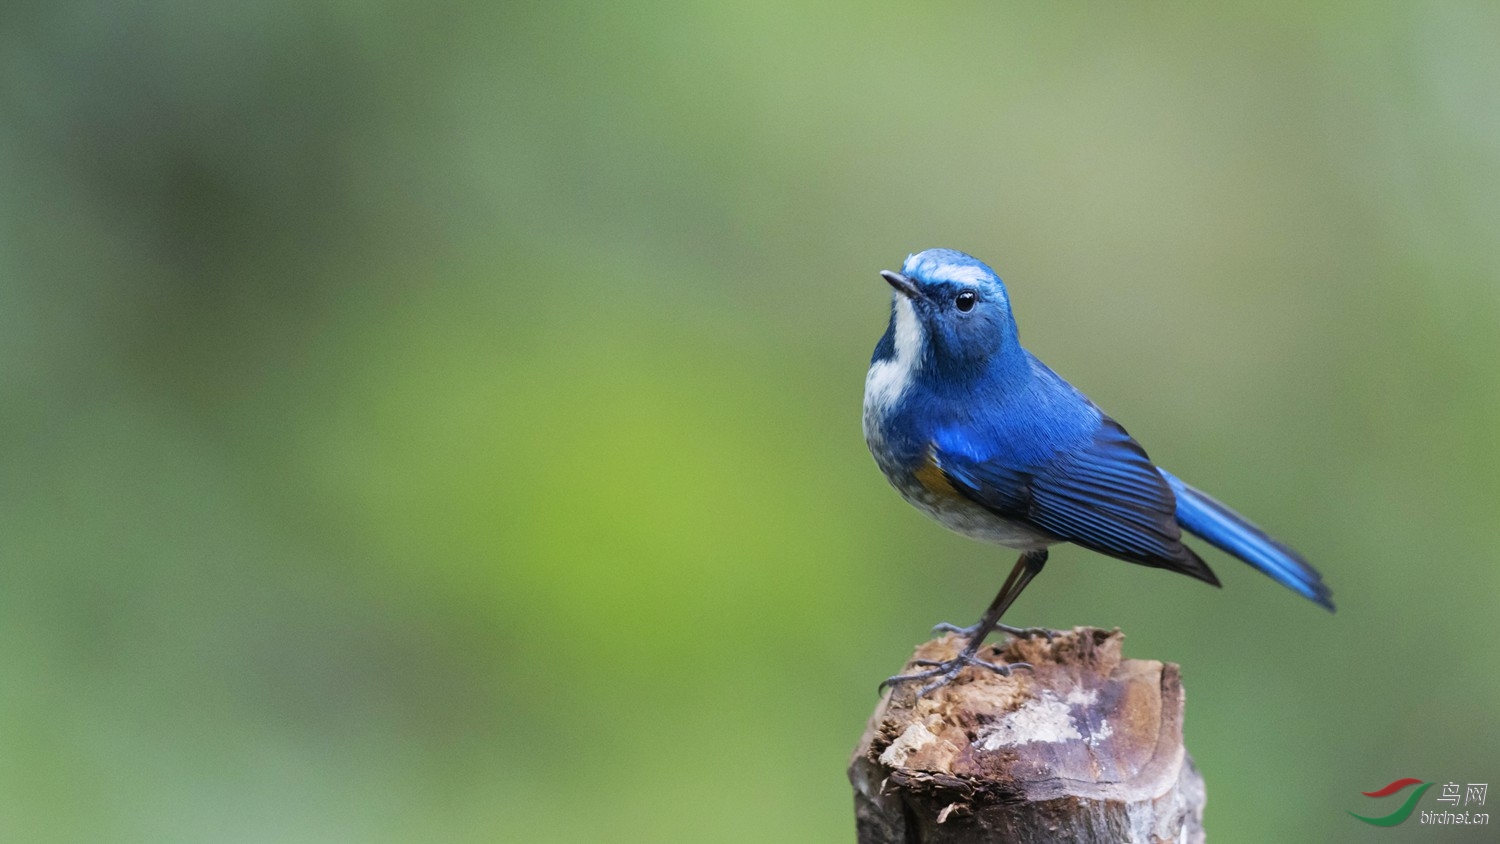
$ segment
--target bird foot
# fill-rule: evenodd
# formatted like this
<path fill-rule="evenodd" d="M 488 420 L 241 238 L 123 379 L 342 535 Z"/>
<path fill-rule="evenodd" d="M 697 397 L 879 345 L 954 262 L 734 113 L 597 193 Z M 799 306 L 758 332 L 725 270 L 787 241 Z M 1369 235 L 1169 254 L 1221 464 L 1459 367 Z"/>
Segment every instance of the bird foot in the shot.
<path fill-rule="evenodd" d="M 1043 637 L 1051 644 L 1058 632 L 1048 628 L 1036 627 L 1030 627 L 1020 628 L 1003 625 L 997 625 L 997 629 L 1013 637 L 1025 639 Z"/>
<path fill-rule="evenodd" d="M 1045 637 L 1050 644 L 1058 632 L 1047 628 L 1035 627 L 1019 628 L 997 623 L 995 629 L 1017 638 L 1024 638 Z M 970 639 L 977 633 L 979 625 L 977 624 L 966 627 L 961 627 L 947 622 L 936 625 L 932 630 L 932 634 L 945 633 L 953 633 Z"/>
<path fill-rule="evenodd" d="M 879 685 L 878 691 L 901 683 L 933 680 L 916 691 L 916 697 L 920 698 L 954 681 L 965 667 L 974 667 L 990 671 L 1003 676 L 1009 676 L 1014 669 L 1022 668 L 1033 670 L 1032 664 L 1022 662 L 1003 664 L 992 663 L 979 658 L 976 653 L 965 649 L 952 659 L 939 661 L 923 659 L 913 660 L 912 664 L 929 669 L 906 675 L 897 675 L 886 679 Z"/>

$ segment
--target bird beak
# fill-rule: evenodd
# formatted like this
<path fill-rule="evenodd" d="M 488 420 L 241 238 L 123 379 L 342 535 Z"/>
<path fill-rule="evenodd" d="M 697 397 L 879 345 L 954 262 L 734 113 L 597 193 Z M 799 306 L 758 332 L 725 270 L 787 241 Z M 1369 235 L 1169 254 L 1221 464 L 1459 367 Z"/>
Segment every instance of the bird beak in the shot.
<path fill-rule="evenodd" d="M 899 293 L 910 299 L 918 298 L 919 292 L 915 284 L 909 277 L 893 271 L 881 271 L 880 275 Z"/>

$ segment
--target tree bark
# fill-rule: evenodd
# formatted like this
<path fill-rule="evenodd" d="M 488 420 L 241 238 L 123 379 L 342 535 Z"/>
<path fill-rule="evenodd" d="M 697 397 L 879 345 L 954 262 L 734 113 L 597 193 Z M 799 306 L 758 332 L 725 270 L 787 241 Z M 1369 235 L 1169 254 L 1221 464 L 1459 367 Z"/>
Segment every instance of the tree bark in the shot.
<path fill-rule="evenodd" d="M 882 696 L 850 764 L 859 844 L 977 844 L 981 842 L 1135 842 L 1195 844 L 1203 841 L 1204 783 L 1182 744 L 1183 692 L 1178 665 L 1121 658 L 1122 633 L 1077 627 L 1054 638 L 1011 639 L 982 649 L 980 654 L 1006 662 L 1029 662 L 1035 670 L 1018 669 L 1008 678 L 970 667 L 953 683 L 917 701 L 918 682 L 903 684 Z M 920 646 L 912 658 L 948 659 L 963 646 L 960 637 L 948 635 Z"/>

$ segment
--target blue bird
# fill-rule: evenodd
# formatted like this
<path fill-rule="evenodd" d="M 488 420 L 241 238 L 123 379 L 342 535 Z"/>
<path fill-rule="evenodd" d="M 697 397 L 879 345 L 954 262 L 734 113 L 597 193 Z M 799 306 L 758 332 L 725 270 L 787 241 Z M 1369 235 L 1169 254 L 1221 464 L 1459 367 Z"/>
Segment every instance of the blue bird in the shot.
<path fill-rule="evenodd" d="M 890 323 L 875 349 L 864 387 L 863 424 L 865 439 L 882 473 L 909 503 L 955 532 L 1022 551 L 1021 557 L 978 623 L 966 629 L 944 624 L 936 628 L 968 636 L 966 644 L 954 660 L 917 662 L 927 670 L 887 679 L 881 686 L 928 680 L 919 697 L 945 685 L 969 665 L 1004 675 L 1026 663 L 996 664 L 977 657 L 984 639 L 997 629 L 1015 636 L 1050 635 L 1046 630 L 1000 625 L 1001 616 L 1045 565 L 1049 546 L 1069 542 L 1128 562 L 1175 571 L 1219 587 L 1218 579 L 1201 558 L 1181 541 L 1183 528 L 1261 571 L 1279 583 L 1332 611 L 1331 592 L 1318 573 L 1298 554 L 1232 510 L 1156 466 L 1122 426 L 1021 346 L 1006 288 L 989 265 L 951 249 L 932 249 L 907 257 L 901 272 L 880 273 L 893 289 Z"/>

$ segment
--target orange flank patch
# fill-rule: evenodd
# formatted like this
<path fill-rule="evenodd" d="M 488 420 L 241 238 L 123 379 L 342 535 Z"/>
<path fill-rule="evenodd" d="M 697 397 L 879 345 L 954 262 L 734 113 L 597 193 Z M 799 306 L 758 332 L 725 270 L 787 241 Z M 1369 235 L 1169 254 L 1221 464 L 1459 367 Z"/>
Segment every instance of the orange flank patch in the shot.
<path fill-rule="evenodd" d="M 930 492 L 944 497 L 956 497 L 958 493 L 950 483 L 941 469 L 936 463 L 930 451 L 923 455 L 923 458 L 913 474 L 920 484 Z"/>

